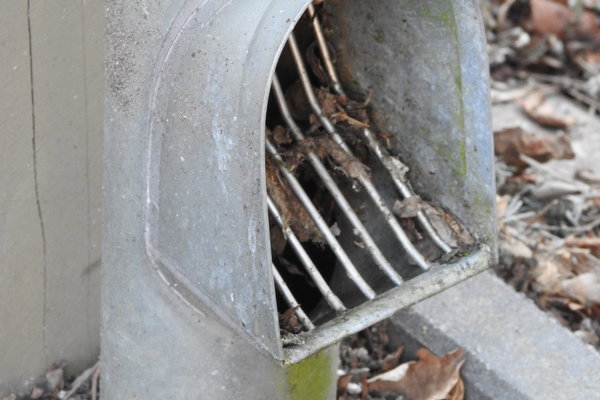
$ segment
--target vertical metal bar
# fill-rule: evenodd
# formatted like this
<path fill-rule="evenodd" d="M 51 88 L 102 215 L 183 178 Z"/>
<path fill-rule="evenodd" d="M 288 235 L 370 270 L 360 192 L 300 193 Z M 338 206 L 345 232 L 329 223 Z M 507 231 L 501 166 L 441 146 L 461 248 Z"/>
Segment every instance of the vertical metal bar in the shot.
<path fill-rule="evenodd" d="M 319 48 L 328 74 L 335 92 L 340 95 L 344 94 L 343 88 L 337 76 L 327 44 L 318 18 L 313 5 L 311 2 L 308 7 L 308 13 L 312 20 L 313 27 L 317 38 Z"/>
<path fill-rule="evenodd" d="M 295 234 L 288 226 L 286 226 L 280 214 L 271 198 L 267 196 L 267 202 L 270 213 L 284 232 L 287 238 L 298 257 L 308 273 L 327 302 L 336 312 L 341 312 L 347 310 L 341 301 L 333 292 L 314 264 Z"/>
<path fill-rule="evenodd" d="M 345 215 L 356 230 L 363 241 L 367 250 L 379 268 L 397 285 L 402 283 L 403 279 L 393 268 L 382 253 L 354 211 L 317 155 L 311 151 L 306 152 L 311 164 Z M 298 142 L 302 141 L 305 138 L 297 124 L 294 121 L 291 115 L 278 79 L 276 75 L 273 78 L 273 90 L 282 115 L 287 125 Z"/>
<path fill-rule="evenodd" d="M 315 327 L 298 303 L 285 282 L 278 271 L 276 267 L 272 265 L 273 274 L 275 283 L 277 288 L 284 298 L 286 302 L 290 308 L 296 308 L 295 312 L 298 318 L 303 325 L 309 330 L 315 329 Z"/>
<path fill-rule="evenodd" d="M 423 257 L 414 246 L 374 186 L 368 177 L 361 175 L 357 179 L 365 189 L 377 207 L 383 215 L 386 222 L 409 256 L 419 267 L 425 270 L 429 269 L 429 265 Z M 293 32 L 289 37 L 288 42 L 300 76 L 301 81 L 307 95 L 308 101 L 311 107 L 328 133 L 331 134 L 334 141 L 348 153 L 352 154 L 350 149 L 335 129 L 332 122 L 322 114 L 322 111 L 314 92 Z"/>
<path fill-rule="evenodd" d="M 359 288 L 364 295 L 369 299 L 374 298 L 376 294 L 368 284 L 362 277 L 344 250 L 339 243 L 318 211 L 298 181 L 287 169 L 284 165 L 284 161 L 278 153 L 274 145 L 266 137 L 265 142 L 267 150 L 278 162 L 280 170 L 301 202 L 304 206 L 311 217 L 314 221 L 332 250 L 336 255 L 344 268 L 348 276 Z"/>

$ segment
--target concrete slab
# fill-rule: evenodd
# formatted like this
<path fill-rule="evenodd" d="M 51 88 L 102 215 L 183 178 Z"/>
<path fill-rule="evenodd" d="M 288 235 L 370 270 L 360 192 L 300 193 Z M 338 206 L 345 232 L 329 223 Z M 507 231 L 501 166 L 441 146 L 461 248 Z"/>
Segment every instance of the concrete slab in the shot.
<path fill-rule="evenodd" d="M 397 314 L 392 318 L 389 332 L 393 345 L 405 345 L 410 357 L 418 347 L 424 346 L 439 355 L 460 347 L 468 353 L 467 360 L 462 370 L 466 388 L 467 400 L 492 399 L 523 399 L 584 400 L 600 398 L 600 353 L 582 342 L 523 295 L 515 291 L 490 272 L 484 273 Z"/>

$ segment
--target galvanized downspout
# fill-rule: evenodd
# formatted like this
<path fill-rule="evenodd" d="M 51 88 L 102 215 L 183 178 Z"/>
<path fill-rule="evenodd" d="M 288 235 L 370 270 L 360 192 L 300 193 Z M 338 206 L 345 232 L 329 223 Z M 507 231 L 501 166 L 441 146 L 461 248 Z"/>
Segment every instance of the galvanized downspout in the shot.
<path fill-rule="evenodd" d="M 264 148 L 265 109 L 275 64 L 287 37 L 309 2 L 305 0 L 274 0 L 258 2 L 243 0 L 145 0 L 138 2 L 106 0 L 106 89 L 103 270 L 102 293 L 102 394 L 108 399 L 299 399 L 315 400 L 335 398 L 336 344 L 289 367 L 280 340 L 270 256 L 265 189 Z M 450 207 L 469 224 L 482 220 L 480 215 L 493 216 L 493 203 L 478 177 L 490 173 L 487 157 L 486 120 L 479 128 L 477 118 L 467 116 L 461 128 L 464 139 L 455 170 L 453 193 L 446 195 Z M 471 0 L 423 1 L 397 2 L 414 19 L 438 21 L 442 30 L 456 22 L 454 15 L 435 20 L 441 9 L 473 7 Z M 455 89 L 456 96 L 446 100 L 452 107 L 463 102 L 474 79 L 464 79 L 458 88 L 456 82 L 443 82 Z M 449 68 L 482 67 L 480 54 L 472 54 L 472 60 L 456 60 Z M 485 267 L 490 254 L 489 247 L 482 246 L 482 256 L 469 275 Z M 436 139 L 446 151 L 460 150 L 446 138 L 428 138 L 429 144 Z M 481 150 L 470 166 L 463 155 L 474 146 Z M 476 195 L 482 211 L 471 212 L 467 203 Z M 426 177 L 437 192 L 443 189 L 435 177 Z M 484 223 L 476 235 L 482 238 L 491 231 Z M 458 265 L 458 278 L 465 279 L 464 268 Z M 397 7 L 394 2 L 382 1 L 385 7 Z M 477 31 L 478 21 L 466 23 Z M 325 346 L 333 341 L 317 337 Z M 391 309 L 384 299 L 386 314 Z M 333 7 L 344 4 L 333 0 Z"/>

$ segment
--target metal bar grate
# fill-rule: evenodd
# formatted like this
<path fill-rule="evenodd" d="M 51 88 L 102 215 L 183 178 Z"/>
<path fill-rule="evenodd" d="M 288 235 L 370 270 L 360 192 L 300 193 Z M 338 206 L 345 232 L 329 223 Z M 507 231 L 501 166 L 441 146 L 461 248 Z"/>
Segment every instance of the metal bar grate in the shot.
<path fill-rule="evenodd" d="M 303 132 L 293 116 L 279 78 L 275 75 L 272 82 L 272 94 L 282 119 L 315 173 L 349 223 L 376 267 L 396 287 L 403 285 L 403 278 L 385 256 L 336 182 L 319 155 L 308 146 L 303 145 L 310 133 Z M 374 299 L 378 295 L 361 274 L 352 260 L 344 249 L 300 182 L 279 152 L 275 143 L 267 136 L 265 140 L 267 153 L 275 162 L 280 173 L 316 226 L 346 274 L 368 301 Z M 408 257 L 422 270 L 428 270 L 433 266 L 417 249 L 376 187 L 368 173 L 361 171 L 354 176 L 348 178 L 351 184 L 358 185 L 368 196 L 370 203 L 379 213 Z M 330 308 L 339 314 L 348 310 L 320 272 L 294 231 L 278 209 L 275 201 L 268 196 L 268 207 L 271 217 L 278 225 L 291 248 Z M 287 41 L 297 76 L 310 109 L 330 139 L 352 160 L 358 161 L 350 146 L 337 130 L 335 124 L 325 115 L 317 96 L 295 35 L 291 33 Z M 384 168 L 396 189 L 399 198 L 406 199 L 415 195 L 405 176 L 408 168 L 383 147 L 370 127 L 365 127 L 361 132 L 365 143 Z M 345 92 L 336 73 L 334 65 L 315 7 L 311 4 L 307 11 L 315 40 L 332 90 L 336 95 L 345 96 Z M 297 317 L 305 328 L 311 332 L 315 326 L 294 296 L 274 263 L 273 267 L 276 286 L 289 308 L 296 308 Z M 423 212 L 419 210 L 414 217 L 421 229 L 445 255 L 455 250 L 441 237 Z"/>

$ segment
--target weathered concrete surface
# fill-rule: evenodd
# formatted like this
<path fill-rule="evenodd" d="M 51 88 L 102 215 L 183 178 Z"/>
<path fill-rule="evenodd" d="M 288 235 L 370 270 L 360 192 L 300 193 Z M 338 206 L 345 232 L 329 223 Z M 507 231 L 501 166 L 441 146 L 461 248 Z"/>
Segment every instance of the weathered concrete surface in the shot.
<path fill-rule="evenodd" d="M 460 346 L 467 352 L 467 361 L 462 370 L 465 381 L 467 400 L 481 399 L 508 400 L 528 399 L 581 400 L 595 399 L 600 397 L 600 354 L 592 348 L 584 344 L 569 331 L 539 309 L 523 295 L 516 292 L 489 271 L 477 276 L 395 315 L 391 320 L 393 328 L 389 329 L 393 345 L 406 345 L 409 355 L 421 346 L 427 347 L 437 354 L 443 354 Z"/>
<path fill-rule="evenodd" d="M 0 16 L 0 148 L 0 300 L 0 395 L 11 390 L 21 390 L 32 378 L 44 373 L 48 364 L 63 359 L 69 361 L 67 373 L 77 373 L 97 357 L 99 344 L 99 275 L 101 208 L 100 200 L 103 81 L 103 1 L 86 1 L 58 0 L 53 2 L 31 1 L 3 1 Z"/>

